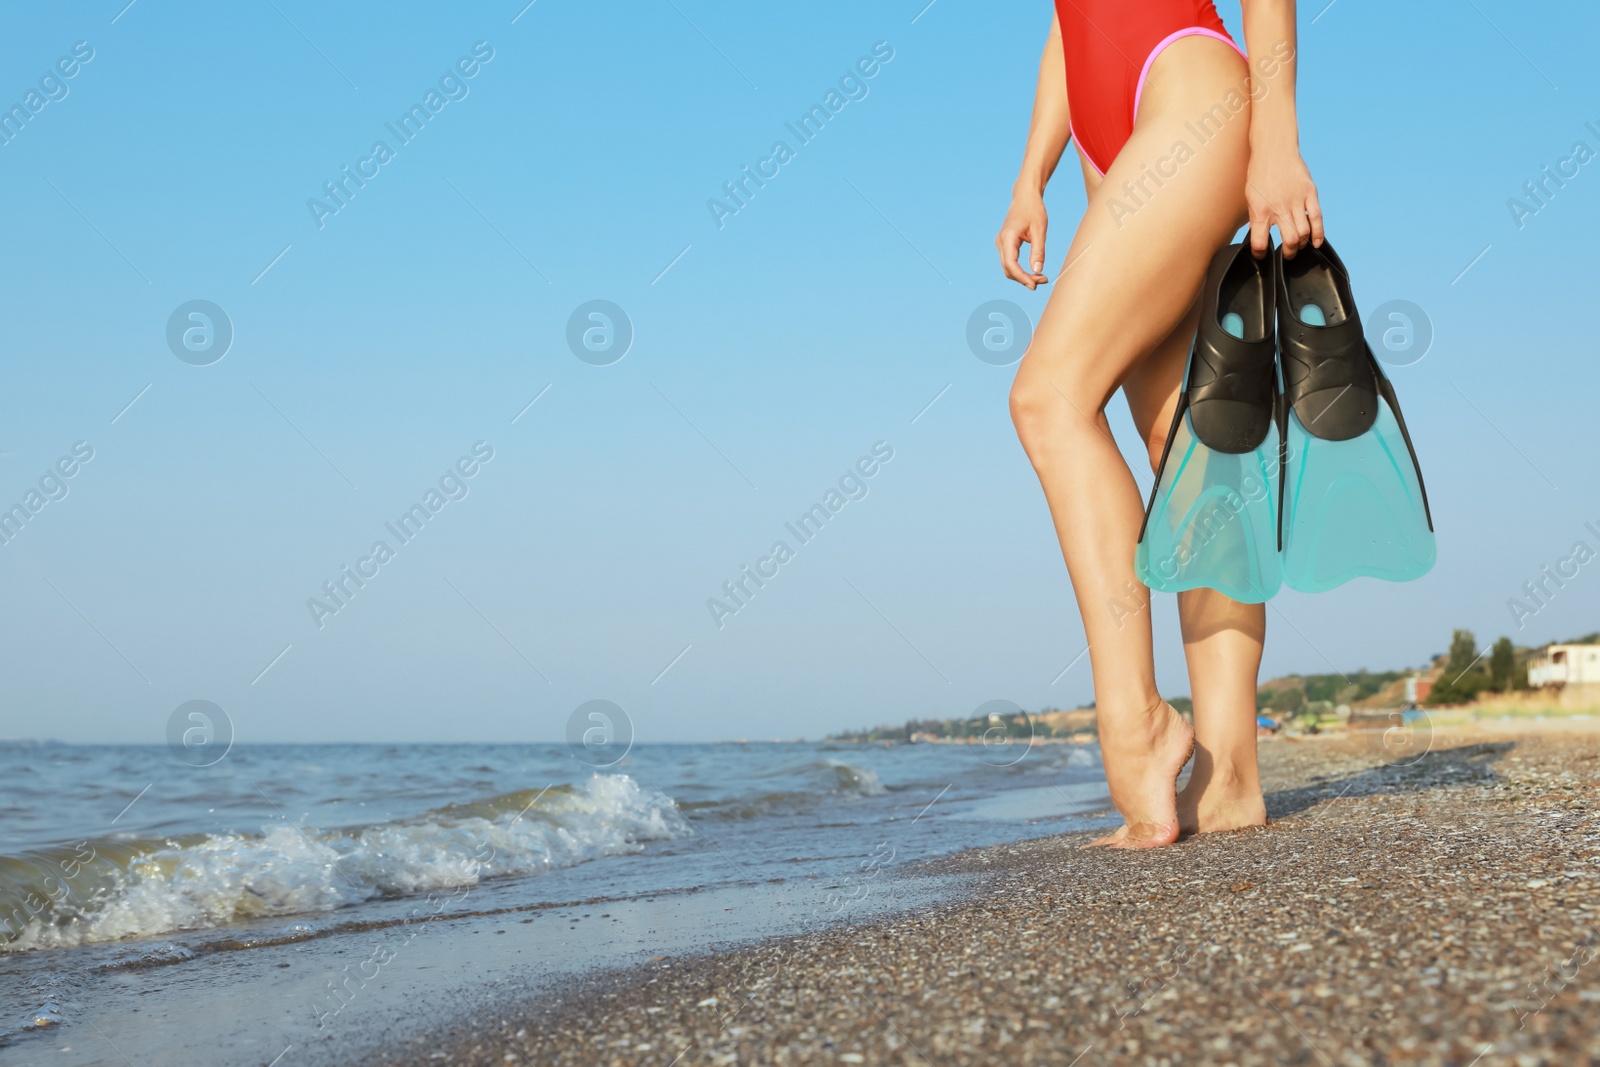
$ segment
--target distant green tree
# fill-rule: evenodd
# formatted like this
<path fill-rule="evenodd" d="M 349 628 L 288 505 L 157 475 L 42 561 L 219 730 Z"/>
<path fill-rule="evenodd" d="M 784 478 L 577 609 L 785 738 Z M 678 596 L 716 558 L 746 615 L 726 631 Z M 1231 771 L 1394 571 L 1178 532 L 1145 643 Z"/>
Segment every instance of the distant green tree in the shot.
<path fill-rule="evenodd" d="M 1483 665 L 1472 631 L 1458 629 L 1453 632 L 1447 661 L 1427 700 L 1430 705 L 1465 703 L 1475 700 L 1478 694 L 1496 687 L 1495 676 Z M 1510 643 L 1506 640 L 1507 655 L 1514 656 Z"/>
<path fill-rule="evenodd" d="M 1298 687 L 1293 687 L 1276 691 L 1272 694 L 1268 705 L 1272 710 L 1293 713 L 1302 708 L 1306 702 L 1306 695 L 1304 690 Z"/>
<path fill-rule="evenodd" d="M 1478 653 L 1474 635 L 1470 630 L 1458 629 L 1453 631 L 1445 673 L 1446 677 L 1453 679 L 1460 677 L 1473 668 L 1478 657 Z"/>
<path fill-rule="evenodd" d="M 1531 688 L 1528 678 L 1528 659 L 1524 657 L 1515 662 L 1512 674 L 1512 689 L 1517 690 L 1527 690 Z"/>
<path fill-rule="evenodd" d="M 1339 686 L 1343 684 L 1342 676 L 1336 675 L 1310 675 L 1305 678 L 1304 695 L 1307 701 L 1332 700 Z"/>
<path fill-rule="evenodd" d="M 1435 685 L 1426 702 L 1431 705 L 1469 703 L 1475 700 L 1479 693 L 1493 689 L 1493 681 L 1488 672 L 1483 670 L 1471 670 L 1452 680 L 1443 678 Z"/>
<path fill-rule="evenodd" d="M 1497 691 L 1505 692 L 1513 688 L 1513 676 L 1516 666 L 1514 649 L 1510 638 L 1502 636 L 1493 646 L 1489 664 L 1489 671 L 1493 687 Z"/>
<path fill-rule="evenodd" d="M 1312 675 L 1305 676 L 1303 687 L 1306 701 L 1328 701 L 1335 704 L 1350 703 L 1372 696 L 1404 675 L 1399 671 L 1373 672 L 1363 669 L 1355 672 Z"/>

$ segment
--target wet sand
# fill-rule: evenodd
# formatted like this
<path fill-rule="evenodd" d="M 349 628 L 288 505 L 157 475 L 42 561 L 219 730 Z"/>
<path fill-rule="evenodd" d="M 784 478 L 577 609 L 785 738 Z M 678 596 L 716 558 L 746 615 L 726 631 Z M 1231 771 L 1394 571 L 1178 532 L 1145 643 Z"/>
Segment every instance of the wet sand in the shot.
<path fill-rule="evenodd" d="M 1077 849 L 1083 834 L 979 850 L 902 872 L 901 879 L 967 873 L 967 893 L 953 902 L 711 956 L 661 959 L 639 968 L 589 976 L 531 1001 L 512 987 L 418 1007 L 447 1020 L 419 1041 L 397 1041 L 369 1061 L 395 1065 L 844 1063 L 937 1065 L 1150 1063 L 1155 1064 L 1600 1064 L 1600 731 L 1581 722 L 1457 727 L 1410 739 L 1413 748 L 1385 749 L 1382 734 L 1264 743 L 1262 757 L 1271 822 L 1267 828 L 1206 835 L 1148 854 Z"/>

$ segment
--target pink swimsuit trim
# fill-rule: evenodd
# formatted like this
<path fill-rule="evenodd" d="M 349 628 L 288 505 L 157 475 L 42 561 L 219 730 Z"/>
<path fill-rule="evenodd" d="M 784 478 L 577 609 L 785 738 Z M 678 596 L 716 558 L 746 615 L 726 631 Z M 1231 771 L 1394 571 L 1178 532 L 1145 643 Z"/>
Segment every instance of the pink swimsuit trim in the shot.
<path fill-rule="evenodd" d="M 1154 61 L 1166 48 L 1180 39 L 1191 36 L 1206 36 L 1226 43 L 1248 61 L 1248 54 L 1229 36 L 1201 26 L 1191 26 L 1175 31 L 1156 44 L 1147 57 L 1138 79 L 1134 103 L 1134 118 L 1136 122 L 1143 89 Z M 1103 178 L 1106 172 L 1086 151 L 1069 121 L 1069 133 L 1081 156 Z"/>

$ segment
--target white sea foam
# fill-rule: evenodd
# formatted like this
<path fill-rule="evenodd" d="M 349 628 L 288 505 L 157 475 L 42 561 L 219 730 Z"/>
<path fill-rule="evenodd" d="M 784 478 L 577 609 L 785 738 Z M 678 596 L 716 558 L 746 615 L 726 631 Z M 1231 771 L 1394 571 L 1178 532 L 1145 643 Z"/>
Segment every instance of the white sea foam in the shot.
<path fill-rule="evenodd" d="M 125 862 L 103 855 L 87 867 L 96 888 L 64 906 L 14 908 L 20 901 L 0 900 L 6 913 L 26 917 L 18 935 L 0 944 L 0 951 L 59 947 L 218 926 L 249 919 L 326 911 L 367 900 L 476 884 L 485 879 L 567 867 L 603 856 L 642 850 L 646 842 L 685 836 L 693 832 L 668 798 L 642 789 L 629 775 L 595 775 L 579 786 L 517 793 L 440 809 L 406 820 L 338 830 L 295 827 L 281 821 L 264 825 L 258 834 L 209 835 L 184 842 L 151 842 L 144 848 L 124 846 Z"/>

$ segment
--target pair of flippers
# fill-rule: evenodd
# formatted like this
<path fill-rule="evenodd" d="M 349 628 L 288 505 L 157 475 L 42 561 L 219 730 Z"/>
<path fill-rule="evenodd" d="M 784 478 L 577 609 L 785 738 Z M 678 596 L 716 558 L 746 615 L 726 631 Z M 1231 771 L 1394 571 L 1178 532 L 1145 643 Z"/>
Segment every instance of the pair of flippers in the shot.
<path fill-rule="evenodd" d="M 1136 571 L 1148 588 L 1172 592 L 1208 586 L 1246 604 L 1266 601 L 1284 584 L 1303 592 L 1326 591 L 1361 575 L 1402 582 L 1425 575 L 1437 557 L 1432 523 L 1419 465 L 1394 392 L 1365 341 L 1346 270 L 1327 242 L 1285 259 L 1275 247 L 1270 257 L 1257 261 L 1245 244 L 1229 245 L 1212 258 L 1202 296 L 1202 311 L 1185 380 L 1136 549 Z"/>

